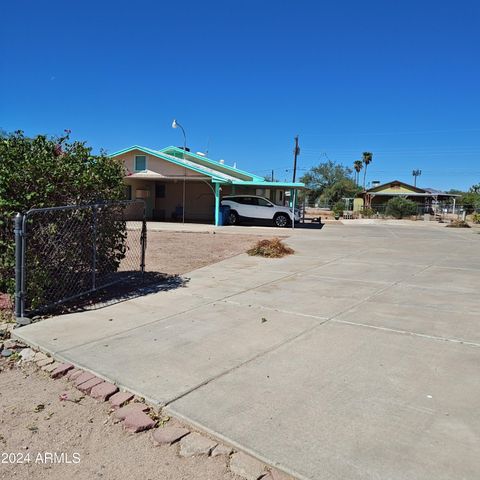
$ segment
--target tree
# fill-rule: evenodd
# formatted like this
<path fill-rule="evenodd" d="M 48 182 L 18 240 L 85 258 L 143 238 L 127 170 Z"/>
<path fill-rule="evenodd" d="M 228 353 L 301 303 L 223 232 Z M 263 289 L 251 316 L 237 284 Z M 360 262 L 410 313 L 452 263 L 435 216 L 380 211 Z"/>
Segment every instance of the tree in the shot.
<path fill-rule="evenodd" d="M 363 166 L 363 161 L 361 160 L 355 160 L 353 166 L 354 166 L 355 174 L 355 181 L 356 185 L 359 185 L 359 179 L 360 171 L 362 170 Z"/>
<path fill-rule="evenodd" d="M 311 168 L 306 174 L 302 176 L 301 181 L 306 184 L 308 191 L 308 197 L 314 201 L 318 200 L 329 205 L 338 201 L 346 197 L 354 197 L 359 191 L 359 189 L 351 177 L 352 173 L 352 169 L 336 163 L 332 161 L 328 161 Z"/>
<path fill-rule="evenodd" d="M 363 152 L 362 157 L 363 155 L 363 162 L 365 166 L 363 182 L 363 188 L 365 191 L 366 181 L 366 176 L 368 165 L 372 162 L 373 158 L 373 154 L 370 152 Z"/>
<path fill-rule="evenodd" d="M 387 203 L 385 215 L 392 216 L 395 218 L 400 219 L 406 216 L 416 215 L 417 211 L 417 205 L 414 201 L 410 200 L 400 197 L 395 197 L 390 199 Z"/>
<path fill-rule="evenodd" d="M 84 142 L 70 141 L 68 130 L 63 136 L 50 138 L 40 135 L 34 138 L 25 137 L 21 130 L 11 134 L 0 134 L 0 291 L 12 292 L 14 273 L 14 249 L 13 218 L 18 211 L 24 213 L 32 208 L 50 207 L 71 204 L 76 205 L 120 199 L 124 197 L 124 169 L 122 164 L 102 152 L 98 155 L 93 155 L 91 149 Z M 123 243 L 123 232 L 114 231 L 110 237 Z M 109 254 L 118 255 L 120 251 L 115 248 Z"/>
<path fill-rule="evenodd" d="M 417 181 L 417 177 L 421 175 L 422 173 L 422 171 L 418 169 L 414 169 L 412 172 L 412 176 L 414 177 L 414 186 L 416 186 Z"/>

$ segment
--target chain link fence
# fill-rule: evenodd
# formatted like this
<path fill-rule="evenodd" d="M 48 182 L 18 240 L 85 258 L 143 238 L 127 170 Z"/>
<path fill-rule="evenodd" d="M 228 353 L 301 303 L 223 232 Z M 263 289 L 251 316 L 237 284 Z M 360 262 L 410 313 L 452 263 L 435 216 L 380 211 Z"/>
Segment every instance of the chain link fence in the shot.
<path fill-rule="evenodd" d="M 16 267 L 16 283 L 15 306 L 17 319 L 42 312 L 60 304 L 120 282 L 142 279 L 145 270 L 146 230 L 145 203 L 139 199 L 132 201 L 120 201 L 87 205 L 32 209 L 24 215 L 18 214 L 15 221 Z"/>

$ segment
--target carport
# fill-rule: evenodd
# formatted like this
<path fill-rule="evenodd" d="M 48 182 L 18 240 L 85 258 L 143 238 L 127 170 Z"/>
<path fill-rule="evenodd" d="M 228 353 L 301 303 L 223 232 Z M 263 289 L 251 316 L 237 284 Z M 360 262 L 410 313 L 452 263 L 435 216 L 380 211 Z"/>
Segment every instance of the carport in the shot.
<path fill-rule="evenodd" d="M 143 199 L 146 203 L 147 216 L 149 220 L 212 223 L 217 226 L 221 224 L 220 213 L 220 203 L 222 196 L 236 194 L 261 195 L 280 205 L 291 205 L 297 196 L 295 192 L 305 186 L 300 182 L 270 182 L 259 176 L 226 164 L 222 161 L 215 161 L 202 154 L 191 152 L 182 148 L 172 146 L 157 150 L 136 145 L 114 153 L 111 157 L 116 157 L 123 163 L 126 173 L 125 177 L 126 195 L 128 199 Z"/>

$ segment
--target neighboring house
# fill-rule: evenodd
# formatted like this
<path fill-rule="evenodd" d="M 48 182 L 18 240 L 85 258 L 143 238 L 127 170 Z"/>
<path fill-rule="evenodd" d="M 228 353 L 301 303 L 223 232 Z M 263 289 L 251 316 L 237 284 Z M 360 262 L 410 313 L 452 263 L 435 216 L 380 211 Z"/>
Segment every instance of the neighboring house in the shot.
<path fill-rule="evenodd" d="M 286 205 L 287 197 L 291 198 L 291 192 L 304 187 L 304 183 L 268 182 L 262 177 L 210 159 L 205 156 L 172 146 L 160 150 L 156 150 L 140 146 L 133 146 L 111 154 L 124 162 L 127 173 L 125 180 L 127 191 L 127 198 L 132 199 L 140 198 L 145 200 L 148 219 L 171 221 L 178 220 L 221 223 L 219 213 L 221 197 L 226 195 L 239 194 L 261 195 L 280 205 Z"/>
<path fill-rule="evenodd" d="M 449 194 L 444 192 L 428 188 L 421 188 L 396 180 L 376 186 L 358 194 L 354 200 L 354 210 L 359 211 L 365 208 L 370 208 L 376 211 L 383 211 L 387 203 L 391 198 L 400 197 L 415 201 L 426 212 L 435 210 L 437 206 L 448 201 L 455 203 L 455 199 L 458 195 Z"/>

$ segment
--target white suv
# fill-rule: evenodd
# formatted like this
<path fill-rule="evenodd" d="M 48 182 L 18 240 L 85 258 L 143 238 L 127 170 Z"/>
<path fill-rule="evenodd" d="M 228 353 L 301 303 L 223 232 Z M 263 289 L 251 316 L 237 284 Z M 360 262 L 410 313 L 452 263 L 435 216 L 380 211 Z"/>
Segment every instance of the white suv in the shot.
<path fill-rule="evenodd" d="M 230 213 L 229 220 L 232 225 L 238 224 L 241 221 L 264 221 L 273 222 L 273 225 L 279 227 L 285 227 L 291 223 L 292 219 L 292 209 L 290 208 L 276 205 L 265 197 L 250 195 L 235 195 L 223 197 L 221 201 L 221 205 L 225 205 L 230 207 Z M 296 208 L 294 218 L 297 223 L 300 219 L 299 212 Z"/>

